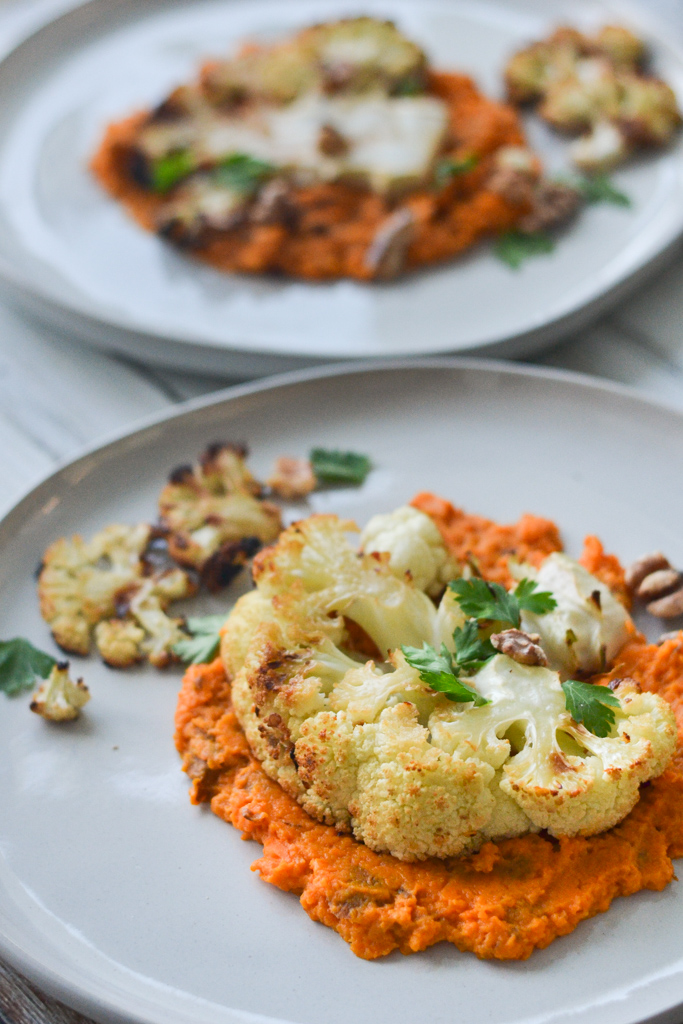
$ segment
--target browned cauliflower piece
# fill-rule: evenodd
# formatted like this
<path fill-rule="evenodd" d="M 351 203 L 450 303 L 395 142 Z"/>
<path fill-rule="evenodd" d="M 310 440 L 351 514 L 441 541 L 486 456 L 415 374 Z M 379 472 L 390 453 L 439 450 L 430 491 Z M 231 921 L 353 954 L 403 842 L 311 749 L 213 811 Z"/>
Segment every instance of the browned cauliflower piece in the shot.
<path fill-rule="evenodd" d="M 187 574 L 179 569 L 173 569 L 135 583 L 119 596 L 118 607 L 122 617 L 100 622 L 95 628 L 95 639 L 98 650 L 106 663 L 117 668 L 127 667 L 146 658 L 157 668 L 163 668 L 178 658 L 173 651 L 174 645 L 187 636 L 183 628 L 183 618 L 170 618 L 165 612 L 171 602 L 192 596 L 195 589 Z"/>
<path fill-rule="evenodd" d="M 73 720 L 79 716 L 82 708 L 90 699 L 90 691 L 81 678 L 74 683 L 69 676 L 69 661 L 55 663 L 49 676 L 41 685 L 36 692 L 30 705 L 30 710 L 49 720 L 57 722 Z"/>
<path fill-rule="evenodd" d="M 246 449 L 241 446 L 220 443 L 209 446 L 195 466 L 185 465 L 174 470 L 159 499 L 159 510 L 162 523 L 169 530 L 168 547 L 171 555 L 179 564 L 196 569 L 209 590 L 216 591 L 227 584 L 263 544 L 273 541 L 281 530 L 280 510 L 274 504 L 260 499 L 261 487 L 245 465 Z"/>
<path fill-rule="evenodd" d="M 507 66 L 505 75 L 509 97 L 515 103 L 540 101 L 539 114 L 559 131 L 582 135 L 572 147 L 570 154 L 575 163 L 584 170 L 595 171 L 614 166 L 639 147 L 667 145 L 682 121 L 675 94 L 665 82 L 642 72 L 641 66 L 645 57 L 645 43 L 623 26 L 607 25 L 593 36 L 582 34 L 572 29 L 561 28 L 547 39 L 533 44 L 513 55 Z"/>
<path fill-rule="evenodd" d="M 267 47 L 248 47 L 231 60 L 216 62 L 206 68 L 203 80 L 205 92 L 213 103 L 239 102 L 252 98 L 278 103 L 288 103 L 305 92 L 318 89 L 328 92 L 358 92 L 380 88 L 391 94 L 411 93 L 422 90 L 425 85 L 426 58 L 421 49 L 402 34 L 392 22 L 368 17 L 357 17 L 314 26 L 283 42 Z"/>
<path fill-rule="evenodd" d="M 92 628 L 99 622 L 116 614 L 117 595 L 142 577 L 144 572 L 143 555 L 151 537 L 152 528 L 144 523 L 136 526 L 111 525 L 100 531 L 88 542 L 78 535 L 57 540 L 45 552 L 38 585 L 41 614 L 50 627 L 55 640 L 61 648 L 75 654 L 85 655 L 89 652 Z"/>

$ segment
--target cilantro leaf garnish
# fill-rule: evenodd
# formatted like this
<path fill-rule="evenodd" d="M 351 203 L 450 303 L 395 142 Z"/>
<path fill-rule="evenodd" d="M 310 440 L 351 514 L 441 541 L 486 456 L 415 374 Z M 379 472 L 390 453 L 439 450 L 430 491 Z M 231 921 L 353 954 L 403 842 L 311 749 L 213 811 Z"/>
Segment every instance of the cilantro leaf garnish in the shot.
<path fill-rule="evenodd" d="M 508 593 L 502 585 L 477 578 L 467 580 L 462 578 L 449 583 L 449 587 L 456 595 L 461 608 L 465 615 L 480 620 L 490 620 L 508 623 L 517 628 L 520 624 L 520 613 L 525 610 L 537 614 L 544 614 L 554 609 L 557 603 L 549 591 L 538 591 L 536 582 L 527 578 L 521 581 L 512 593 Z"/>
<path fill-rule="evenodd" d="M 23 638 L 15 638 L 7 641 L 0 641 L 0 689 L 9 695 L 15 695 L 24 690 L 32 689 L 36 681 L 36 677 L 47 678 L 57 661 L 50 655 L 36 648 L 27 640 Z"/>
<path fill-rule="evenodd" d="M 163 194 L 167 192 L 182 179 L 195 170 L 195 160 L 189 150 L 180 150 L 166 155 L 153 161 L 150 168 L 151 185 L 155 192 Z"/>
<path fill-rule="evenodd" d="M 434 168 L 434 181 L 437 187 L 441 188 L 448 184 L 452 178 L 460 174 L 466 173 L 474 168 L 478 162 L 478 158 L 474 153 L 465 157 L 456 160 L 456 159 L 446 157 L 438 160 Z"/>
<path fill-rule="evenodd" d="M 578 187 L 587 203 L 594 204 L 603 202 L 627 208 L 632 206 L 632 200 L 627 195 L 614 186 L 607 175 L 603 173 L 584 177 L 578 183 Z"/>
<path fill-rule="evenodd" d="M 225 614 L 191 617 L 187 619 L 186 626 L 191 635 L 187 640 L 178 641 L 173 647 L 173 651 L 185 664 L 197 664 L 210 662 L 216 655 L 219 647 L 220 639 L 219 631 L 225 623 L 226 618 Z"/>
<path fill-rule="evenodd" d="M 352 452 L 345 452 L 337 450 L 328 450 L 321 448 L 313 448 L 310 453 L 309 457 L 314 474 L 318 481 L 324 483 L 347 483 L 360 485 L 364 482 L 372 466 L 371 462 L 368 456 Z"/>
<path fill-rule="evenodd" d="M 516 230 L 511 230 L 500 235 L 494 247 L 494 252 L 498 259 L 514 269 L 518 269 L 526 259 L 551 253 L 555 249 L 555 244 L 552 238 L 544 232 L 526 233 Z"/>
<path fill-rule="evenodd" d="M 620 702 L 608 687 L 578 681 L 570 679 L 561 684 L 565 695 L 567 709 L 576 722 L 582 724 L 591 732 L 598 737 L 604 737 L 608 736 L 615 721 L 615 713 L 613 708 L 620 707 Z"/>
<path fill-rule="evenodd" d="M 275 168 L 270 164 L 245 154 L 234 153 L 221 161 L 215 170 L 213 176 L 216 183 L 221 186 L 247 196 L 256 192 L 263 182 L 274 173 Z"/>
<path fill-rule="evenodd" d="M 490 703 L 480 694 L 457 677 L 459 669 L 448 649 L 442 643 L 440 652 L 426 642 L 422 649 L 402 645 L 402 651 L 409 665 L 418 670 L 421 679 L 432 689 L 443 694 L 450 700 L 460 703 L 473 703 L 478 707 Z"/>

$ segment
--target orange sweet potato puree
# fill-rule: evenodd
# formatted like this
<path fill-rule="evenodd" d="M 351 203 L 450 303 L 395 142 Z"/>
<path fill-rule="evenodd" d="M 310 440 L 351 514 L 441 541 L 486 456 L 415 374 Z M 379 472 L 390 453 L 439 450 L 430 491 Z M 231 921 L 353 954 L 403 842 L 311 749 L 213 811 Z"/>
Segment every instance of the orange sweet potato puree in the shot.
<path fill-rule="evenodd" d="M 365 263 L 366 252 L 381 223 L 396 205 L 381 195 L 339 182 L 293 189 L 292 200 L 300 212 L 296 225 L 245 223 L 230 230 L 209 232 L 192 254 L 221 270 L 253 273 L 276 272 L 309 279 L 372 278 L 372 273 Z M 469 172 L 456 176 L 450 185 L 437 191 L 414 191 L 402 202 L 411 208 L 416 218 L 415 236 L 408 253 L 406 269 L 448 259 L 470 247 L 484 236 L 498 233 L 513 226 L 528 209 L 513 205 L 485 187 L 494 152 L 503 145 L 524 145 L 524 137 L 518 115 L 512 107 L 484 98 L 468 76 L 434 72 L 430 79 L 430 91 L 448 103 L 453 156 L 477 155 L 479 163 Z M 144 229 L 153 231 L 163 198 L 138 185 L 130 175 L 131 149 L 145 113 L 111 124 L 91 162 L 91 170 L 103 188 L 119 201 Z"/>
<path fill-rule="evenodd" d="M 263 845 L 263 856 L 252 866 L 264 880 L 296 895 L 310 917 L 338 931 L 356 955 L 370 960 L 398 949 L 405 954 L 419 951 L 445 940 L 482 958 L 522 959 L 572 931 L 582 920 L 607 910 L 614 898 L 646 889 L 660 891 L 674 878 L 672 858 L 683 855 L 683 745 L 666 773 L 642 787 L 638 805 L 617 827 L 594 837 L 553 839 L 543 834 L 487 843 L 474 855 L 459 859 L 403 863 L 387 854 L 381 854 L 313 819 L 265 773 L 251 754 L 230 703 L 230 684 L 219 659 L 212 664 L 192 666 L 184 677 L 176 715 L 176 744 L 192 782 L 192 802 L 209 802 L 214 813 Z M 476 556 L 480 570 L 492 579 L 508 582 L 503 558 L 510 553 L 533 562 L 560 546 L 557 528 L 549 521 L 527 515 L 510 527 L 460 512 L 434 496 L 421 494 L 413 504 L 431 512 L 457 556 Z M 683 636 L 654 647 L 638 635 L 625 646 L 611 672 L 595 681 L 630 675 L 645 689 L 657 692 L 674 706 L 683 739 Z M 588 538 L 582 561 L 594 572 L 623 586 L 623 572 L 614 556 L 605 555 L 597 539 Z"/>

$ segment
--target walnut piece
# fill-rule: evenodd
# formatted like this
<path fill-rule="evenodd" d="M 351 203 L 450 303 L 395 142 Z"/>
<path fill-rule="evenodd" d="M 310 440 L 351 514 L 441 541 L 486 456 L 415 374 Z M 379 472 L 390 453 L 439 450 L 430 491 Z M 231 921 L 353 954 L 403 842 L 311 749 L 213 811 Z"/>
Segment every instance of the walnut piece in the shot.
<path fill-rule="evenodd" d="M 664 597 L 680 587 L 681 583 L 681 576 L 676 570 L 669 568 L 653 571 L 645 577 L 636 590 L 636 596 L 643 601 L 649 602 Z"/>
<path fill-rule="evenodd" d="M 642 556 L 631 564 L 627 569 L 625 573 L 625 582 L 630 591 L 635 592 L 645 578 L 654 572 L 659 570 L 671 568 L 670 562 L 663 553 L 657 551 Z"/>
<path fill-rule="evenodd" d="M 673 618 L 683 614 L 683 587 L 665 596 L 653 601 L 646 606 L 649 613 L 659 618 Z"/>
<path fill-rule="evenodd" d="M 531 666 L 548 666 L 547 656 L 539 644 L 540 636 L 534 633 L 532 634 L 526 633 L 518 629 L 512 628 L 491 636 L 490 640 L 495 649 L 521 664 Z"/>
<path fill-rule="evenodd" d="M 373 273 L 374 277 L 381 280 L 389 280 L 399 275 L 404 268 L 407 250 L 414 236 L 415 228 L 414 216 L 409 209 L 402 207 L 389 216 L 380 226 L 368 249 L 365 259 L 366 265 Z"/>
<path fill-rule="evenodd" d="M 283 456 L 277 459 L 274 466 L 273 472 L 267 481 L 268 486 L 277 494 L 285 500 L 292 501 L 304 498 L 316 487 L 316 479 L 310 462 L 306 459 Z"/>
<path fill-rule="evenodd" d="M 318 142 L 318 149 L 322 155 L 330 157 L 342 157 L 348 152 L 349 146 L 348 141 L 333 125 L 325 124 L 321 126 Z"/>

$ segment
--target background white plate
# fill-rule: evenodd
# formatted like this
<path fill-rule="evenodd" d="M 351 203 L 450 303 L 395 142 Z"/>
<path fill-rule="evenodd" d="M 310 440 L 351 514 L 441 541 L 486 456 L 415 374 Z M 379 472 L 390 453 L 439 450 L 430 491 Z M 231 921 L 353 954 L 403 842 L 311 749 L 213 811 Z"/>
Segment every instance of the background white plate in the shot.
<path fill-rule="evenodd" d="M 683 229 L 683 140 L 664 153 L 642 160 L 615 176 L 635 202 L 632 211 L 608 206 L 591 207 L 561 241 L 552 258 L 533 260 L 517 273 L 498 262 L 487 245 L 456 261 L 384 286 L 347 281 L 319 284 L 225 275 L 192 261 L 141 229 L 92 181 L 86 166 L 106 123 L 159 100 L 172 85 L 193 76 L 202 57 L 225 52 L 246 36 L 270 38 L 317 20 L 359 11 L 358 0 L 91 0 L 51 20 L 0 62 L 0 273 L 39 315 L 94 342 L 152 361 L 235 374 L 255 375 L 328 359 L 402 356 L 474 349 L 519 354 L 545 343 L 606 308 L 667 250 Z M 468 70 L 488 94 L 501 95 L 501 72 L 509 52 L 564 19 L 591 27 L 623 15 L 602 0 L 571 4 L 560 0 L 512 0 L 508 3 L 477 0 L 363 0 L 362 10 L 393 18 L 425 47 L 436 67 Z M 683 97 L 683 58 L 661 33 L 650 34 L 658 68 Z M 565 146 L 535 122 L 531 137 L 553 169 L 562 165 Z"/>
<path fill-rule="evenodd" d="M 295 898 L 262 883 L 248 868 L 261 849 L 203 808 L 191 807 L 171 738 L 179 672 L 113 672 L 94 659 L 78 663 L 94 695 L 82 720 L 66 727 L 52 726 L 27 711 L 28 698 L 0 699 L 0 951 L 15 965 L 58 996 L 99 1019 L 164 1024 L 219 1024 L 276 1019 L 304 1024 L 454 1024 L 631 1024 L 683 1004 L 682 889 L 676 881 L 661 894 L 643 893 L 627 898 L 524 963 L 481 962 L 444 944 L 408 958 L 395 954 L 374 964 L 355 959 L 338 935 L 308 919 Z M 559 521 L 569 552 L 578 552 L 584 535 L 595 530 L 625 560 L 658 546 L 683 565 L 679 481 L 673 469 L 683 457 L 683 417 L 616 388 L 568 375 L 463 361 L 437 360 L 365 370 L 336 370 L 319 378 L 308 372 L 275 383 L 245 386 L 174 414 L 65 466 L 28 495 L 0 525 L 0 637 L 25 635 L 41 646 L 51 642 L 38 613 L 33 572 L 47 543 L 66 532 L 90 533 L 109 522 L 149 519 L 168 469 L 195 456 L 205 443 L 218 438 L 248 438 L 256 471 L 263 475 L 278 453 L 306 453 L 312 444 L 341 445 L 370 453 L 376 467 L 362 488 L 313 495 L 312 507 L 364 519 L 408 500 L 418 489 L 431 488 L 474 511 L 510 522 L 527 509 Z"/>

